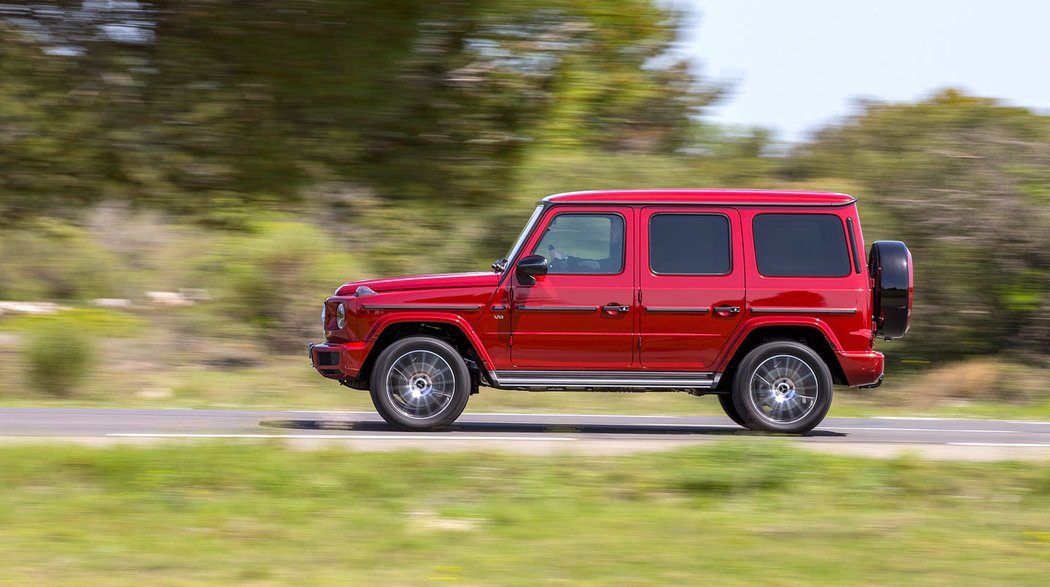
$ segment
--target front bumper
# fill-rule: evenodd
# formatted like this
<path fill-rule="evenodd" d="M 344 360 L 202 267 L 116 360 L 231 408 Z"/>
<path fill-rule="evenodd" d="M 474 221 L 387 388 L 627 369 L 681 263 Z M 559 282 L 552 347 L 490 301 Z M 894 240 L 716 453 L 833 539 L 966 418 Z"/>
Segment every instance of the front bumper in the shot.
<path fill-rule="evenodd" d="M 313 367 L 324 377 L 338 380 L 349 379 L 356 379 L 367 356 L 369 344 L 365 342 L 353 342 L 349 343 L 328 343 L 310 344 L 309 353 Z"/>
<path fill-rule="evenodd" d="M 864 351 L 858 352 L 840 351 L 836 354 L 849 386 L 854 387 L 877 387 L 883 379 L 885 361 L 883 353 L 872 351 Z"/>

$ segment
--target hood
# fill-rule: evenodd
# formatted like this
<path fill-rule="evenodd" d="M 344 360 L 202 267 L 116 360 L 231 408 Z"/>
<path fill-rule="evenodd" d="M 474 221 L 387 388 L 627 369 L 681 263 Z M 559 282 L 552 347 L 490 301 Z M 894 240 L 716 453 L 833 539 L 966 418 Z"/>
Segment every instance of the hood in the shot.
<path fill-rule="evenodd" d="M 470 273 L 459 273 L 387 278 L 357 281 L 341 285 L 336 292 L 337 295 L 353 295 L 357 288 L 361 286 L 367 286 L 378 293 L 409 290 L 477 287 L 495 287 L 499 280 L 499 275 L 491 272 L 474 272 Z"/>

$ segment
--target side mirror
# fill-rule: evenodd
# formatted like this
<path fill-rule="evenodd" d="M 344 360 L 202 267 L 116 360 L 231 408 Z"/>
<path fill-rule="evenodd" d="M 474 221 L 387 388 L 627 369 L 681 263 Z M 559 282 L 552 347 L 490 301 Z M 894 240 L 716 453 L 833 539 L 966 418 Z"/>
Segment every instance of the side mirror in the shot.
<path fill-rule="evenodd" d="M 535 277 L 547 275 L 548 271 L 548 266 L 546 258 L 540 255 L 529 255 L 519 260 L 516 266 L 516 272 L 522 284 L 527 285 L 531 285 L 535 283 Z"/>

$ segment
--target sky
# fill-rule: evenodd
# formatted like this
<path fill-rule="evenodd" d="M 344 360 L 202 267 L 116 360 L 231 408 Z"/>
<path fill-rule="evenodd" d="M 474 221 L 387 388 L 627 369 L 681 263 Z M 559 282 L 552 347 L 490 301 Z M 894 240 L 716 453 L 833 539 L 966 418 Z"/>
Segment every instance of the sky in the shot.
<path fill-rule="evenodd" d="M 732 89 L 726 100 L 706 114 L 709 119 L 728 124 L 771 127 L 781 141 L 800 141 L 815 129 L 855 112 L 857 97 L 906 102 L 922 99 L 945 87 L 957 87 L 982 96 L 1000 98 L 1003 102 L 1050 113 L 1050 2 L 1042 0 L 878 0 L 682 0 L 676 3 L 689 12 L 680 50 L 699 62 L 701 74 L 729 83 Z"/>

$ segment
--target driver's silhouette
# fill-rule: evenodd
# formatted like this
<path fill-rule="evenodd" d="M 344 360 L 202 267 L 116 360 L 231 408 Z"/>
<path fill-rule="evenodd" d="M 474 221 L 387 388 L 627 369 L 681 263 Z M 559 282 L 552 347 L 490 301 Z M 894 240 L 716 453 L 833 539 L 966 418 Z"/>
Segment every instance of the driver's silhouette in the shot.
<path fill-rule="evenodd" d="M 552 244 L 548 246 L 548 251 L 551 261 L 551 273 L 617 273 L 621 269 L 624 238 L 624 225 L 620 222 L 611 222 L 609 256 L 602 259 L 588 259 L 564 254 Z"/>

